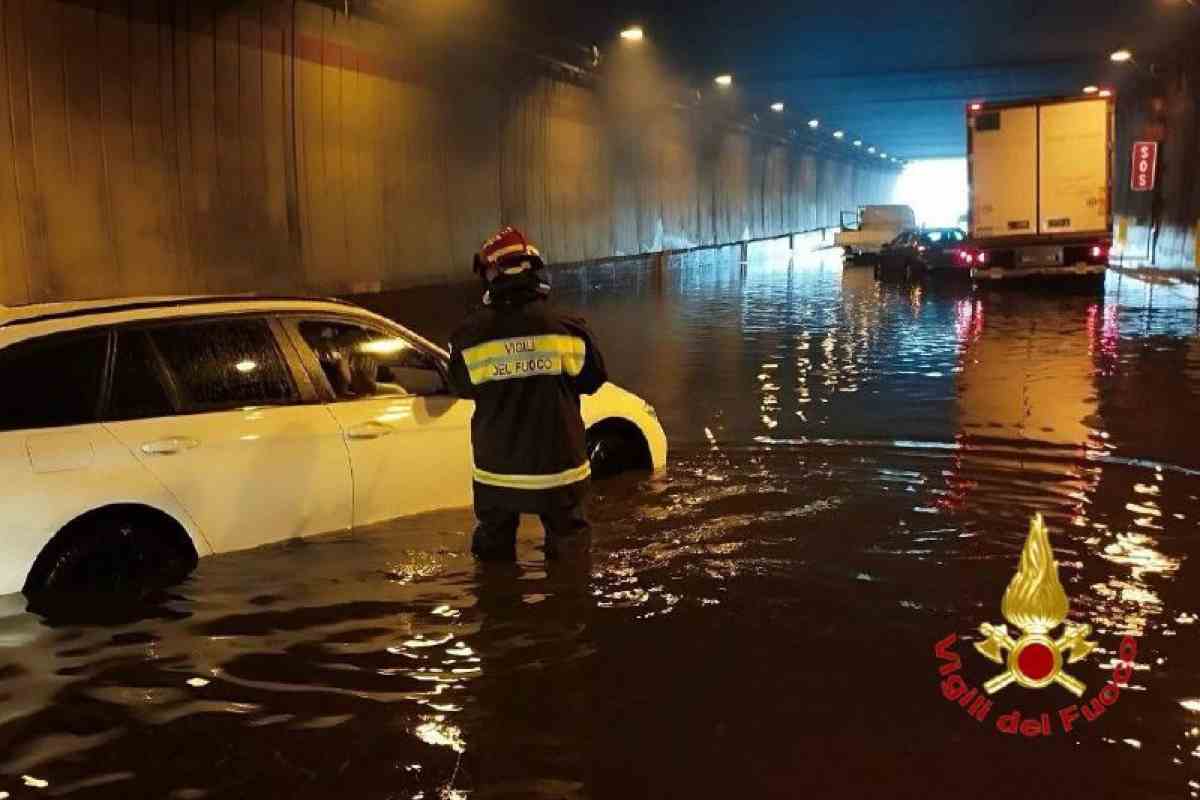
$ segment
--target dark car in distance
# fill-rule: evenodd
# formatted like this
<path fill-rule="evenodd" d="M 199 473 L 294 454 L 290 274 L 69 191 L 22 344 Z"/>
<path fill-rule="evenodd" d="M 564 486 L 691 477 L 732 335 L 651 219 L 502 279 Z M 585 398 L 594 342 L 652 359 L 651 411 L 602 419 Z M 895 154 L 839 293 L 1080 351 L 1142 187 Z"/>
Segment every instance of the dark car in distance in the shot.
<path fill-rule="evenodd" d="M 899 275 L 910 275 L 928 272 L 959 269 L 963 264 L 962 255 L 967 237 L 963 230 L 956 228 L 930 228 L 903 232 L 881 249 L 877 270 L 878 274 Z"/>

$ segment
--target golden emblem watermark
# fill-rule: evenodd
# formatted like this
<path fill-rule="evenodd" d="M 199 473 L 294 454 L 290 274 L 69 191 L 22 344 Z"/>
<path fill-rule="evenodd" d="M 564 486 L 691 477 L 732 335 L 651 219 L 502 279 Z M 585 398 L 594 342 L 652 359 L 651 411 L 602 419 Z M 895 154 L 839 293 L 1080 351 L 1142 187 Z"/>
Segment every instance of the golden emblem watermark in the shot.
<path fill-rule="evenodd" d="M 1061 584 L 1043 517 L 1038 513 L 1032 520 L 1017 574 L 1013 577 L 1004 595 L 1001 608 L 1004 618 L 1022 633 L 1015 641 L 1009 636 L 1006 625 L 981 624 L 980 631 L 986 639 L 975 644 L 976 650 L 995 663 L 1006 664 L 1006 671 L 987 681 L 983 687 L 990 696 L 1014 682 L 1031 690 L 1057 683 L 1079 698 L 1085 693 L 1085 683 L 1063 671 L 1064 661 L 1073 664 L 1085 659 L 1097 646 L 1087 640 L 1092 626 L 1066 624 L 1061 638 L 1055 639 L 1048 634 L 1065 622 L 1069 609 L 1069 600 Z M 1007 661 L 1002 654 L 1003 650 L 1008 652 Z"/>

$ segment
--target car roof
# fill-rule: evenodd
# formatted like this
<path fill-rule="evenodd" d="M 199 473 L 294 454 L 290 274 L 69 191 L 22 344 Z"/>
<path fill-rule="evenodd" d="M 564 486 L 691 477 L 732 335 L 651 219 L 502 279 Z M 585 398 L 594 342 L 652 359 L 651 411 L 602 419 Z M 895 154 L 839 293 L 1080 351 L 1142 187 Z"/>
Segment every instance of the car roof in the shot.
<path fill-rule="evenodd" d="M 202 313 L 203 306 L 214 305 L 225 306 L 243 304 L 297 303 L 334 304 L 345 307 L 359 308 L 347 302 L 328 298 L 306 297 L 277 297 L 246 294 L 248 295 L 176 295 L 146 296 L 43 303 L 11 306 L 0 306 L 0 327 L 52 320 L 61 320 L 127 312 L 146 312 L 147 317 L 157 316 L 153 311 L 196 307 L 197 313 Z"/>

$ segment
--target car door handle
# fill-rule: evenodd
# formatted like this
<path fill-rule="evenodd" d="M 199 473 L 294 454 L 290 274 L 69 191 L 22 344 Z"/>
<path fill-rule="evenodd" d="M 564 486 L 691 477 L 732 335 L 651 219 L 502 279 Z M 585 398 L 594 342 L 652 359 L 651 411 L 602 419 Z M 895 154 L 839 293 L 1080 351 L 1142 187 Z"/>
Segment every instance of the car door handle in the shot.
<path fill-rule="evenodd" d="M 141 445 L 141 451 L 148 455 L 173 455 L 199 446 L 200 442 L 193 437 L 173 437 L 147 442 Z"/>
<path fill-rule="evenodd" d="M 376 421 L 371 421 L 349 428 L 346 433 L 348 439 L 355 440 L 369 440 L 378 439 L 391 434 L 396 430 L 392 426 Z"/>

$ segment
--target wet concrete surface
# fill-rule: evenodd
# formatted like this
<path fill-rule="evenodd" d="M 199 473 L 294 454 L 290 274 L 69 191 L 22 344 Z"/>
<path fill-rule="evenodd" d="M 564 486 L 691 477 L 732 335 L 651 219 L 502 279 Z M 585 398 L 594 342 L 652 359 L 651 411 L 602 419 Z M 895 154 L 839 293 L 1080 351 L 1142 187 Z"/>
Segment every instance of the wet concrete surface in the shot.
<path fill-rule="evenodd" d="M 634 263 L 557 274 L 558 301 L 590 319 L 618 381 L 655 403 L 674 448 L 666 474 L 624 476 L 597 486 L 592 554 L 545 564 L 534 524 L 523 527 L 517 566 L 481 569 L 466 554 L 471 518 L 466 509 L 403 520 L 379 528 L 207 559 L 183 586 L 139 606 L 27 610 L 23 597 L 0 597 L 0 797 L 582 798 L 679 797 L 1195 797 L 1200 790 L 1200 658 L 1193 554 L 1200 551 L 1200 347 L 1195 286 L 1149 282 L 1112 273 L 1101 288 L 976 290 L 964 285 L 877 283 L 869 273 L 810 256 L 790 262 L 764 251 L 744 268 L 726 254 L 691 255 L 662 272 Z M 935 646 L 953 633 L 964 683 L 976 688 L 999 670 L 971 647 L 981 622 L 1002 623 L 1000 606 L 1034 512 L 1045 514 L 1074 622 L 1091 622 L 1099 651 L 1067 669 L 1088 686 L 1082 701 L 1058 687 L 1003 689 L 983 723 L 944 695 Z M 375 305 L 442 341 L 475 291 L 456 288 L 373 298 Z M 1134 675 L 1102 715 L 1063 731 L 1058 710 L 1094 698 L 1110 676 L 1124 635 L 1137 643 Z M 1012 711 L 1050 722 L 1048 737 L 1002 733 L 994 723 Z"/>

